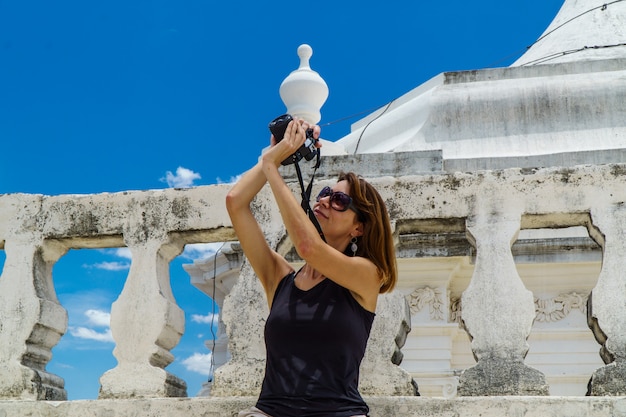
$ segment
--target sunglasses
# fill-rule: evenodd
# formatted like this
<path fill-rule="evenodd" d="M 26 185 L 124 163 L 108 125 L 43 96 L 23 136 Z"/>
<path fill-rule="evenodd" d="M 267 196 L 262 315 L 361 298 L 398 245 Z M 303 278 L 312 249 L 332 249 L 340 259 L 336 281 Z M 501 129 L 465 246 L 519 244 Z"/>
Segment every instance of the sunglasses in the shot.
<path fill-rule="evenodd" d="M 360 216 L 361 214 L 358 209 L 354 206 L 352 198 L 348 195 L 342 192 L 338 191 L 333 191 L 328 185 L 321 190 L 316 199 L 318 203 L 322 198 L 329 197 L 330 207 L 335 210 L 342 212 L 351 209 Z"/>

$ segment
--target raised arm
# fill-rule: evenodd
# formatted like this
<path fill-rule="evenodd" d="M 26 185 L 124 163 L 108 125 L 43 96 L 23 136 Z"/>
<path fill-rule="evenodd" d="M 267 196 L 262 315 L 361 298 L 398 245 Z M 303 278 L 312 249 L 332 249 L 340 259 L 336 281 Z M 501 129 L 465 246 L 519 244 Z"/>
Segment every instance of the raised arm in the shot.
<path fill-rule="evenodd" d="M 261 163 L 259 162 L 254 167 L 244 174 L 228 193 L 226 199 L 226 206 L 233 226 L 245 255 L 258 277 L 265 290 L 268 302 L 271 306 L 274 292 L 279 281 L 290 272 L 291 267 L 284 258 L 270 248 L 262 230 L 252 212 L 250 206 L 251 202 L 266 183 L 266 178 L 262 171 Z"/>

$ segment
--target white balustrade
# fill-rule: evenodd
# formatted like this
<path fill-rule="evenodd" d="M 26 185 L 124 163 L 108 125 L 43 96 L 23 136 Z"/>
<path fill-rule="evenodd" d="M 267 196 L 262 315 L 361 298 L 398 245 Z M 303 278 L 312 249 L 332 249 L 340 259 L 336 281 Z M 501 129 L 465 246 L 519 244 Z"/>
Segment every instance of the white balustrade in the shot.
<path fill-rule="evenodd" d="M 396 292 L 382 298 L 363 366 L 363 383 L 368 395 L 412 395 L 413 381 L 399 360 L 409 326 L 449 350 L 443 357 L 429 352 L 440 368 L 425 369 L 418 377 L 430 377 L 452 397 L 455 391 L 455 378 L 460 378 L 458 395 L 514 395 L 547 394 L 543 374 L 525 363 L 535 312 L 541 311 L 540 325 L 549 322 L 556 313 L 564 315 L 564 305 L 577 309 L 588 295 L 570 292 L 555 296 L 562 309 L 551 310 L 547 300 L 537 299 L 521 279 L 510 247 L 521 230 L 583 226 L 603 247 L 604 259 L 589 311 L 593 327 L 609 364 L 593 374 L 592 393 L 621 394 L 621 388 L 611 385 L 603 375 L 621 376 L 626 341 L 626 331 L 622 319 L 626 288 L 620 278 L 623 265 L 626 188 L 626 164 L 559 169 L 510 170 L 370 178 L 388 204 L 398 242 L 401 275 L 412 280 L 410 284 L 401 281 Z M 44 196 L 13 194 L 0 196 L 0 244 L 6 255 L 0 283 L 0 397 L 6 399 L 57 400 L 66 398 L 63 379 L 46 371 L 51 351 L 67 329 L 67 314 L 55 296 L 52 272 L 55 262 L 71 248 L 130 247 L 133 261 L 124 288 L 113 306 L 111 324 L 118 365 L 101 376 L 101 398 L 154 398 L 186 395 L 185 382 L 163 369 L 174 360 L 172 352 L 184 331 L 184 314 L 170 293 L 169 263 L 189 243 L 236 241 L 224 204 L 227 184 L 180 190 L 174 189 L 90 195 Z M 227 335 L 230 360 L 217 369 L 210 394 L 217 397 L 254 396 L 260 387 L 264 364 L 263 326 L 268 312 L 266 298 L 251 268 L 244 262 L 240 273 L 222 291 L 221 319 Z M 265 188 L 254 201 L 254 209 L 272 247 L 286 254 L 292 250 L 269 189 Z M 470 280 L 459 288 L 454 278 L 423 275 L 409 266 L 448 259 L 461 270 L 472 266 L 458 261 L 459 242 L 456 236 L 465 233 L 473 245 L 464 258 L 475 262 Z M 477 358 L 477 364 L 458 369 L 451 351 L 463 345 L 454 342 L 463 329 L 451 330 L 460 316 L 472 340 L 464 355 Z M 491 385 L 470 384 L 477 376 L 496 381 L 504 371 L 519 377 L 517 391 L 503 379 L 499 392 Z M 334 183 L 334 173 L 342 169 L 343 158 L 324 160 L 328 176 L 318 178 L 316 188 Z M 421 250 L 419 256 L 412 255 L 405 237 L 422 236 L 437 246 L 431 251 Z M 419 323 L 407 323 L 407 315 L 421 315 L 443 326 L 440 332 Z M 380 155 L 363 156 L 372 167 L 380 161 Z M 410 344 L 411 355 L 429 351 Z M 295 194 L 299 185 L 290 183 Z M 409 367 L 419 363 L 412 357 Z"/>

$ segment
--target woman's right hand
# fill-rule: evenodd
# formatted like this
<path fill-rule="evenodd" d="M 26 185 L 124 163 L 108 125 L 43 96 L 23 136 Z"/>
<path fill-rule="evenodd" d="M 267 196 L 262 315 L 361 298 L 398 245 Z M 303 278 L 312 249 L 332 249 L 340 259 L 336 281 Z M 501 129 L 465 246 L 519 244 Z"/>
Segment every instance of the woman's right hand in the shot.
<path fill-rule="evenodd" d="M 263 155 L 265 161 L 272 161 L 277 167 L 286 159 L 298 151 L 305 142 L 307 138 L 307 130 L 312 129 L 316 147 L 319 148 L 322 146 L 318 139 L 321 131 L 320 127 L 317 125 L 312 126 L 302 119 L 294 118 L 288 125 L 282 140 L 277 143 L 275 137 L 271 134 L 270 141 L 270 150 Z"/>
<path fill-rule="evenodd" d="M 272 145 L 268 151 L 263 156 L 264 162 L 271 162 L 277 167 L 281 165 L 281 162 L 293 155 L 302 145 L 306 139 L 305 129 L 302 126 L 302 122 L 297 119 L 293 119 L 287 126 L 283 139 L 278 144 L 273 136 L 273 134 L 271 139 Z"/>

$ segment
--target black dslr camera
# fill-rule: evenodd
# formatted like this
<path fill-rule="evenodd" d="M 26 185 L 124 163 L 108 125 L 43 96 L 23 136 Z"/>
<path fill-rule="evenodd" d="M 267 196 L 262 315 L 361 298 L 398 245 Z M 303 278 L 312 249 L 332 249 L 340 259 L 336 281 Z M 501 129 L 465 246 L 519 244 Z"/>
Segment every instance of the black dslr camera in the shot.
<path fill-rule="evenodd" d="M 295 163 L 299 161 L 303 158 L 308 161 L 314 158 L 317 154 L 317 149 L 315 145 L 316 140 L 313 136 L 313 129 L 310 128 L 306 130 L 306 139 L 302 146 L 292 155 L 280 163 L 283 165 L 287 165 Z M 287 126 L 293 119 L 290 114 L 285 114 L 276 118 L 269 123 L 269 129 L 276 140 L 277 143 L 283 139 Z"/>

